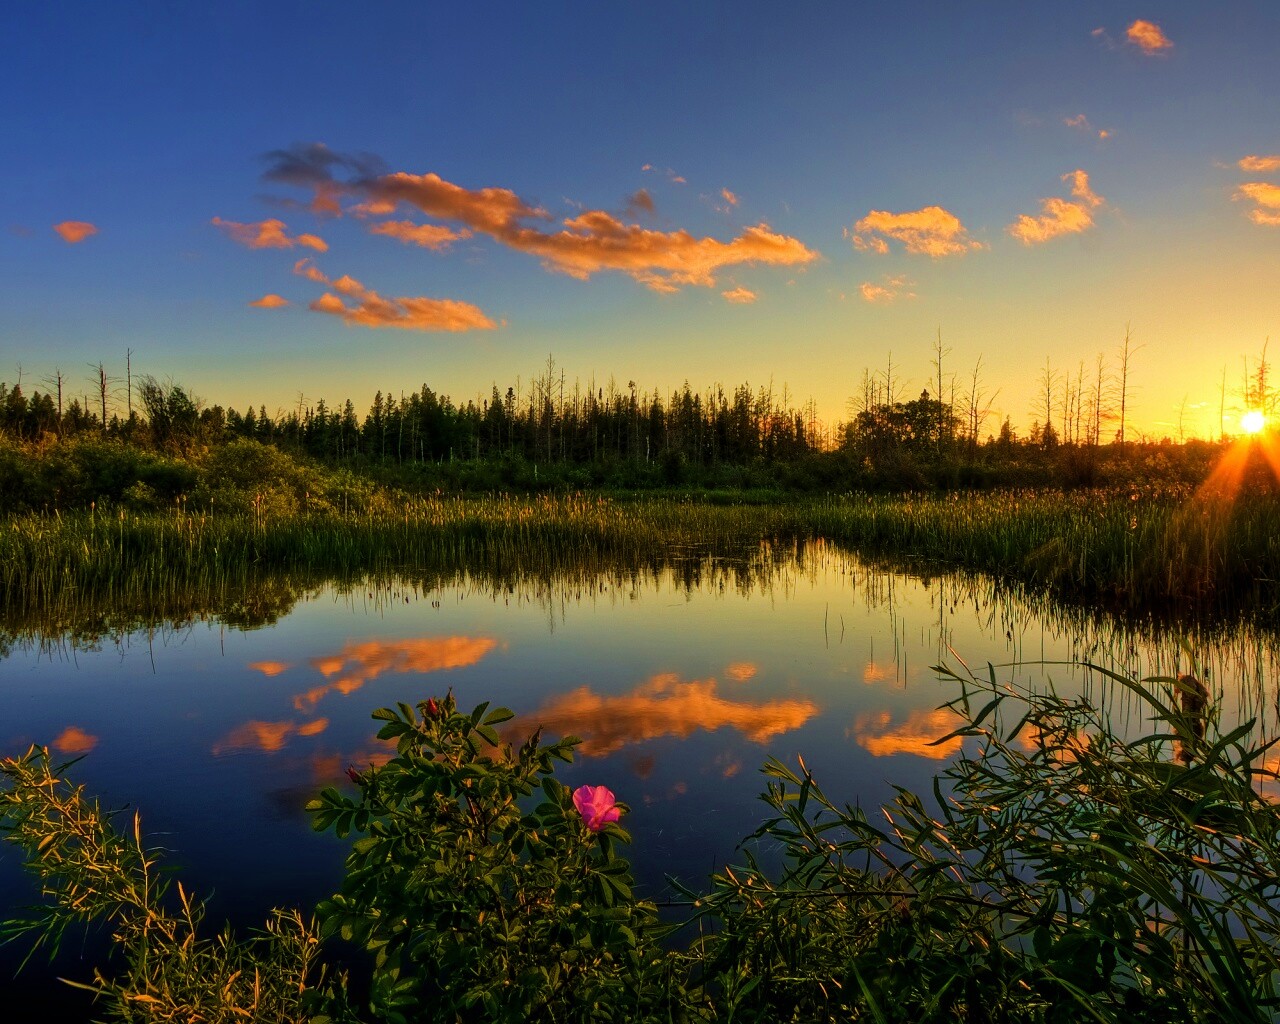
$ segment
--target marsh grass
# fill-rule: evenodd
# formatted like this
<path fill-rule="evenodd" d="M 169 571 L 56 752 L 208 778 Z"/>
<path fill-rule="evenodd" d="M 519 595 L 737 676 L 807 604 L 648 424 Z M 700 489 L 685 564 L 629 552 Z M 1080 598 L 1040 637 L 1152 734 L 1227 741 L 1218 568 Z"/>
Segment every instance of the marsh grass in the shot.
<path fill-rule="evenodd" d="M 497 574 L 522 569 L 556 571 L 591 565 L 653 563 L 685 552 L 730 557 L 770 544 L 825 539 L 862 554 L 923 571 L 962 569 L 986 573 L 1068 603 L 1098 606 L 1123 614 L 1189 621 L 1255 616 L 1264 621 L 1280 610 L 1280 501 L 1266 496 L 1244 496 L 1228 503 L 1175 488 L 1143 490 L 1001 492 L 897 497 L 852 495 L 774 504 L 737 504 L 665 497 L 626 500 L 593 496 L 378 497 L 351 511 L 333 503 L 283 502 L 263 497 L 231 510 L 217 504 L 199 509 L 178 499 L 167 511 L 92 510 L 17 515 L 0 523 L 0 607 L 55 610 L 82 595 L 144 603 L 171 592 L 239 587 L 266 571 L 353 577 L 367 573 L 464 566 Z"/>

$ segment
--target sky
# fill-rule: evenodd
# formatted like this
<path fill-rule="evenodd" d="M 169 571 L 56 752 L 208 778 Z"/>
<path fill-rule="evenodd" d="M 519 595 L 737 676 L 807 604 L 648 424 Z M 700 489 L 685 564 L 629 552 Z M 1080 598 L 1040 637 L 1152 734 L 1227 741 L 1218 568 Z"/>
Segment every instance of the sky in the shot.
<path fill-rule="evenodd" d="M 1127 329 L 1131 339 L 1129 427 L 1155 438 L 1218 434 L 1224 375 L 1228 433 L 1243 411 L 1241 380 L 1280 325 L 1280 5 L 1253 3 L 734 3 L 320 3 L 25 3 L 7 5 L 0 58 L 0 380 L 42 390 L 58 371 L 87 394 L 98 362 L 123 383 L 126 369 L 180 384 L 208 404 L 279 411 L 350 398 L 363 413 L 378 390 L 397 396 L 427 385 L 461 403 L 544 373 L 550 356 L 569 385 L 652 389 L 763 386 L 832 424 L 847 417 L 866 371 L 892 377 L 907 399 L 932 386 L 934 346 L 941 337 L 945 376 L 967 393 L 976 366 L 992 432 L 1006 415 L 1024 435 L 1043 407 L 1043 380 L 1113 375 Z"/>

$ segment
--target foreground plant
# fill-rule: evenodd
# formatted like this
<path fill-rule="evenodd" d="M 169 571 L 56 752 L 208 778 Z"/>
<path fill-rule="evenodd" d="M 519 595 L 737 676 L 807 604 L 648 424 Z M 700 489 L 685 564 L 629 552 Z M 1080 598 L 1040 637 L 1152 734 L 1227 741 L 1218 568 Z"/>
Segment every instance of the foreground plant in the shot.
<path fill-rule="evenodd" d="M 718 873 L 701 912 L 718 930 L 704 948 L 705 964 L 734 1020 L 1019 1021 L 1273 1021 L 1280 1015 L 1280 810 L 1259 791 L 1277 777 L 1263 762 L 1271 743 L 1257 743 L 1250 722 L 1222 735 L 1218 708 L 1206 707 L 1195 680 L 1149 679 L 1140 684 L 1097 668 L 1140 698 L 1135 720 L 1155 726 L 1137 739 L 1125 740 L 1093 704 L 1007 688 L 939 667 L 963 687 L 952 707 L 965 723 L 952 734 L 973 742 L 935 781 L 933 810 L 906 789 L 874 821 L 857 808 L 832 802 L 801 763 L 799 773 L 771 759 L 765 767 L 772 816 L 751 838 L 785 849 L 786 868 L 774 879 L 749 855 L 744 866 Z"/>
<path fill-rule="evenodd" d="M 316 971 L 316 937 L 297 915 L 278 914 L 267 935 L 245 943 L 197 938 L 199 908 L 179 886 L 176 915 L 169 912 L 135 824 L 132 840 L 117 835 L 97 808 L 60 780 L 41 749 L 5 763 L 0 818 L 8 837 L 24 847 L 54 906 L 32 927 L 55 943 L 70 922 L 106 917 L 128 957 L 126 978 L 96 982 L 118 1020 L 241 1020 L 392 1021 L 1006 1022 L 1259 1022 L 1280 1020 L 1280 808 L 1263 794 L 1276 784 L 1271 743 L 1257 741 L 1252 722 L 1223 733 L 1219 709 L 1192 678 L 1135 681 L 1094 668 L 1137 697 L 1125 717 L 1146 731 L 1131 739 L 1090 701 L 1025 690 L 939 667 L 961 690 L 953 703 L 963 751 L 936 779 L 930 804 L 905 789 L 875 818 L 826 796 L 806 767 L 767 762 L 769 819 L 742 845 L 744 862 L 713 875 L 709 893 L 688 892 L 696 938 L 686 950 L 659 924 L 653 904 L 635 899 L 628 865 L 617 850 L 630 839 L 618 823 L 626 809 L 606 786 L 564 787 L 553 779 L 555 763 L 572 759 L 573 738 L 543 746 L 537 733 L 515 750 L 495 731 L 512 713 L 483 704 L 463 715 L 451 696 L 374 712 L 395 752 L 384 765 L 350 770 L 356 798 L 328 789 L 309 805 L 316 828 L 355 837 L 341 890 L 318 907 L 324 934 L 359 944 L 372 958 L 369 999 Z"/>
<path fill-rule="evenodd" d="M 46 903 L 30 919 L 5 922 L 4 938 L 28 934 L 54 954 L 69 925 L 96 922 L 110 926 L 112 942 L 122 956 L 124 970 L 116 977 L 97 972 L 90 987 L 110 1019 L 131 1022 L 301 1022 L 309 1019 L 309 985 L 324 981 L 318 965 L 319 939 L 315 926 L 295 910 L 274 910 L 262 934 L 239 941 L 227 929 L 212 939 L 199 934 L 205 907 L 178 883 L 175 893 L 157 869 L 157 854 L 144 848 L 139 815 L 134 815 L 130 835 L 117 831 L 107 813 L 51 765 L 47 748 L 31 747 L 23 757 L 0 759 L 0 835 L 25 850 L 28 868 L 38 877 Z"/>
<path fill-rule="evenodd" d="M 349 772 L 360 793 L 354 800 L 329 788 L 308 806 L 316 829 L 363 835 L 354 842 L 341 891 L 318 907 L 325 933 L 362 944 L 375 956 L 370 1006 L 375 1019 L 397 1022 L 432 1020 L 565 1021 L 669 1019 L 680 1001 L 668 958 L 656 942 L 662 931 L 652 904 L 634 899 L 630 869 L 616 847 L 631 840 L 617 822 L 624 808 L 605 787 L 583 787 L 575 794 L 553 779 L 554 761 L 571 762 L 574 737 L 543 746 L 537 733 L 516 750 L 502 743 L 494 727 L 514 717 L 510 710 L 479 705 L 471 714 L 460 713 L 451 694 L 442 699 L 378 710 L 373 717 L 384 722 L 378 738 L 396 743 L 396 754 L 385 765 Z"/>

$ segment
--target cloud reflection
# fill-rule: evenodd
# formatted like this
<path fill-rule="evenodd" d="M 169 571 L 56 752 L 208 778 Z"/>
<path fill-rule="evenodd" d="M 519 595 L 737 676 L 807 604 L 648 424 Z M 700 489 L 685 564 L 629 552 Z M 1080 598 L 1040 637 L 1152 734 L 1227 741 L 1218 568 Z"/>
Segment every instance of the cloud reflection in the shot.
<path fill-rule="evenodd" d="M 384 673 L 426 673 L 467 667 L 475 664 L 497 646 L 496 639 L 484 637 L 448 636 L 391 640 L 348 641 L 339 653 L 312 658 L 309 664 L 327 678 L 338 676 L 334 681 L 313 688 L 296 696 L 293 703 L 297 710 L 304 711 L 314 706 L 331 691 L 349 695 Z"/>
<path fill-rule="evenodd" d="M 944 743 L 935 744 L 935 741 L 951 732 L 963 722 L 959 715 L 947 708 L 928 710 L 911 710 L 904 722 L 894 725 L 892 712 L 886 711 L 859 715 L 855 722 L 853 733 L 856 742 L 874 756 L 879 757 L 907 753 L 936 760 L 948 759 L 959 752 L 962 741 L 960 737 L 953 737 Z"/>
<path fill-rule="evenodd" d="M 99 737 L 89 733 L 76 725 L 69 725 L 52 741 L 53 748 L 63 754 L 85 754 L 95 748 L 99 741 Z"/>
<path fill-rule="evenodd" d="M 726 726 L 737 730 L 754 743 L 764 743 L 781 734 L 801 727 L 820 710 L 811 700 L 781 699 L 758 702 L 729 701 L 718 694 L 716 679 L 682 682 L 675 673 L 657 674 L 627 694 L 611 696 L 598 694 L 584 686 L 551 700 L 530 717 L 549 732 L 558 735 L 579 735 L 585 740 L 577 750 L 584 756 L 604 756 L 631 744 L 662 737 L 688 738 L 699 730 L 712 731 Z"/>
<path fill-rule="evenodd" d="M 269 721 L 251 720 L 234 729 L 213 745 L 212 752 L 216 757 L 226 753 L 246 749 L 254 749 L 267 753 L 275 753 L 282 749 L 293 735 L 304 736 L 314 736 L 324 731 L 329 723 L 327 718 L 320 718 L 309 722 L 299 723 L 284 721 L 273 722 Z"/>

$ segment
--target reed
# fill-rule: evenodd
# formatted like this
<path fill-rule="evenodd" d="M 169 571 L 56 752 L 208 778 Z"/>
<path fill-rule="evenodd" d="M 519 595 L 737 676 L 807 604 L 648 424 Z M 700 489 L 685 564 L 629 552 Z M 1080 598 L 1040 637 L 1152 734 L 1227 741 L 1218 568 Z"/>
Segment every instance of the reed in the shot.
<path fill-rule="evenodd" d="M 365 573 L 462 566 L 500 574 L 515 569 L 644 564 L 685 552 L 735 557 L 769 543 L 820 539 L 907 566 L 976 570 L 1071 603 L 1100 606 L 1123 613 L 1192 619 L 1274 615 L 1280 604 L 1280 502 L 1266 496 L 1242 497 L 1230 503 L 1207 500 L 1177 488 L 1137 491 L 1018 491 L 902 497 L 847 495 L 768 505 L 724 504 L 670 497 L 622 499 L 578 495 L 526 497 L 379 496 L 354 508 L 259 501 L 237 510 L 193 509 L 180 500 L 168 511 L 136 512 L 124 509 L 34 513 L 10 517 L 0 525 L 0 607 L 52 613 L 85 596 L 159 602 L 165 594 L 244 587 L 249 580 L 279 572 L 353 578 Z"/>

